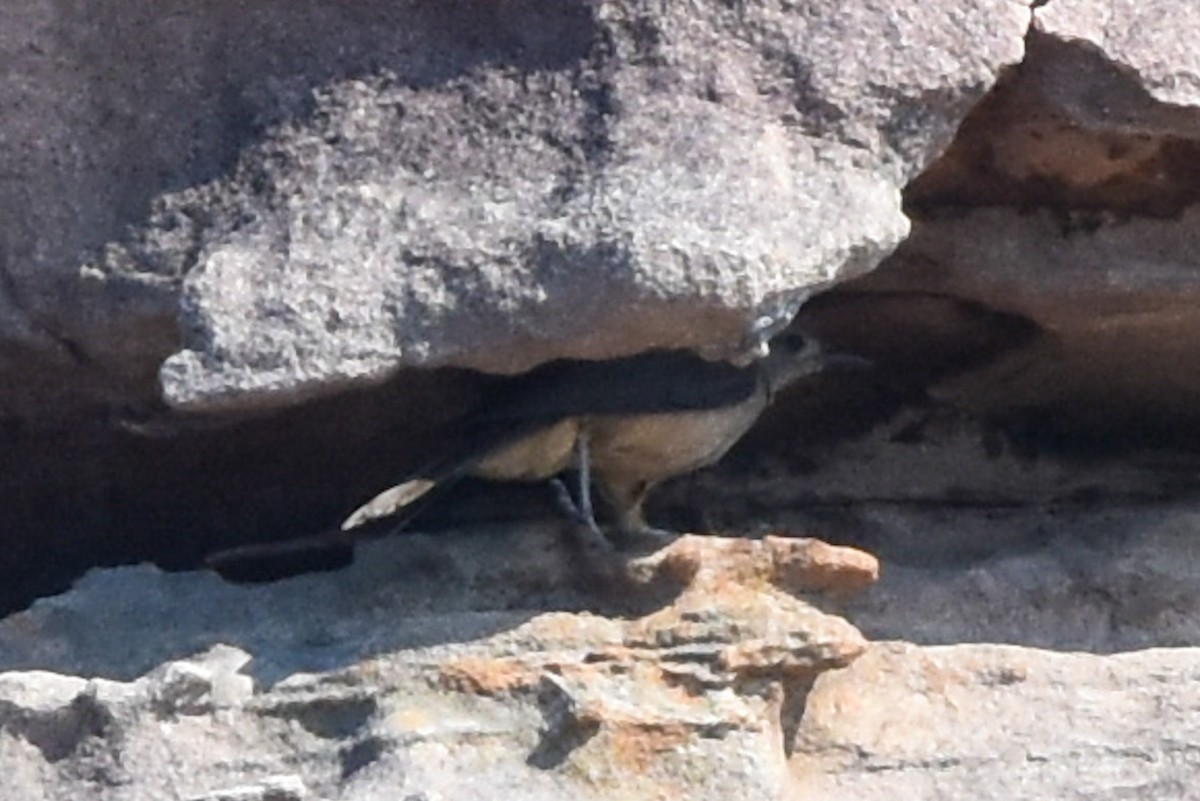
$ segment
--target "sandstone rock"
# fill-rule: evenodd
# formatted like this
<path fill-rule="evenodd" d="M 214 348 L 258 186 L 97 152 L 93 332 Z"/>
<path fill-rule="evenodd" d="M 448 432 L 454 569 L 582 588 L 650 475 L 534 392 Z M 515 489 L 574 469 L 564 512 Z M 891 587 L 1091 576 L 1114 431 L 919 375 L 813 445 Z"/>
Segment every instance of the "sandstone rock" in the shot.
<path fill-rule="evenodd" d="M 1181 509 L 1139 530 L 1145 512 L 1130 508 L 1093 532 L 1101 517 L 1071 521 L 1051 548 L 954 567 L 889 564 L 877 588 L 834 604 L 875 636 L 960 645 L 867 644 L 852 626 L 799 600 L 819 588 L 849 592 L 873 578 L 878 566 L 864 554 L 807 540 L 684 538 L 660 552 L 603 565 L 582 562 L 554 530 L 502 529 L 432 542 L 421 535 L 370 545 L 354 568 L 260 587 L 230 587 L 205 576 L 128 569 L 95 573 L 75 591 L 0 623 L 5 667 L 49 667 L 83 676 L 28 670 L 0 674 L 0 763 L 12 798 L 99 798 L 294 799 L 471 798 L 490 791 L 528 798 L 741 797 L 746 791 L 771 798 L 918 797 L 1046 798 L 1084 791 L 1106 796 L 1117 783 L 1135 798 L 1190 797 L 1196 770 L 1185 745 L 1195 737 L 1190 683 L 1200 637 L 1195 630 L 1195 515 Z M 595 612 L 543 611 L 588 601 Z M 120 672 L 140 663 L 155 666 L 138 678 Z M 587 590 L 598 568 L 612 584 Z M 1184 647 L 1103 653 L 1168 643 Z M 97 627 L 111 653 L 101 659 Z M 573 598 L 546 589 L 575 586 Z"/>
<path fill-rule="evenodd" d="M 1165 798 L 1196 799 L 1197 765 L 1190 743 L 1197 737 L 1196 649 L 1150 650 L 1107 657 L 1039 651 L 994 645 L 967 645 L 929 648 L 880 643 L 846 670 L 819 677 L 809 698 L 793 765 L 797 778 L 797 797 L 812 799 L 939 798 L 1028 799 L 1079 797 L 1148 799 Z"/>
<path fill-rule="evenodd" d="M 164 576 L 142 568 L 98 575 L 65 597 L 49 599 L 0 625 L 5 668 L 37 665 L 114 675 L 121 679 L 72 677 L 39 670 L 0 673 L 0 771 L 11 778 L 0 797 L 77 798 L 85 780 L 91 798 L 114 799 L 177 797 L 221 801 L 327 798 L 469 798 L 503 787 L 521 798 L 654 798 L 682 793 L 715 800 L 749 792 L 777 798 L 790 784 L 784 750 L 808 685 L 824 671 L 846 666 L 867 647 L 851 624 L 820 612 L 795 594 L 829 589 L 850 592 L 871 581 L 878 568 L 869 556 L 807 540 L 730 541 L 686 536 L 657 554 L 609 564 L 625 604 L 651 610 L 625 618 L 528 609 L 486 614 L 452 610 L 470 598 L 429 596 L 427 587 L 380 586 L 379 562 L 423 548 L 415 538 L 371 546 L 356 569 L 256 588 L 233 588 L 206 576 Z M 452 546 L 439 556 L 444 571 L 456 564 L 491 572 L 474 580 L 493 584 L 506 567 L 488 556 Z M 86 643 L 100 610 L 109 621 L 103 636 L 121 654 L 96 655 Z M 159 620 L 173 635 L 150 643 L 127 642 L 145 619 Z M 547 549 L 546 532 L 525 531 L 521 546 Z M 128 668 L 167 658 L 141 678 L 127 679 Z M 303 621 L 285 609 L 302 598 L 307 604 Z M 498 533 L 499 547 L 512 548 L 519 532 Z M 188 596 L 197 582 L 205 585 L 202 603 Z M 205 642 L 215 643 L 195 657 L 180 656 Z M 247 605 L 265 613 L 259 621 L 245 616 Z"/>
<path fill-rule="evenodd" d="M 963 517 L 959 534 L 965 541 L 1009 538 L 1009 545 L 986 556 L 967 559 L 958 568 L 928 564 L 937 546 L 948 553 L 947 540 L 937 537 L 907 564 L 889 564 L 882 581 L 867 598 L 850 603 L 845 611 L 872 639 L 903 639 L 924 644 L 1011 643 L 1038 648 L 1110 653 L 1168 646 L 1200 647 L 1200 628 L 1195 622 L 1200 595 L 1195 589 L 1196 533 L 1200 520 L 1189 504 L 1111 504 L 1096 509 L 1091 504 L 993 512 L 989 522 Z M 894 511 L 876 510 L 874 523 L 884 526 L 902 516 Z M 925 516 L 924 524 L 931 526 L 948 518 L 943 514 Z M 908 527 L 918 527 L 922 521 L 909 517 Z"/>
<path fill-rule="evenodd" d="M 1193 260 L 1200 112 L 1195 106 L 1194 58 L 1187 50 L 1187 18 L 1197 10 L 1176 4 L 1093 3 L 1084 1 L 1038 5 L 1022 68 L 1009 72 L 967 117 L 953 145 L 906 189 L 906 203 L 916 216 L 913 234 L 880 269 L 845 288 L 888 304 L 911 297 L 914 319 L 934 296 L 1029 322 L 1029 334 L 996 361 L 979 360 L 980 369 L 938 383 L 930 393 L 938 400 L 994 421 L 1013 422 L 1103 441 L 1115 429 L 1133 444 L 1174 446 L 1195 427 L 1199 386 L 1181 366 L 1192 360 L 1198 325 Z M 851 334 L 868 352 L 873 346 L 869 331 Z M 858 319 L 875 319 L 869 303 L 858 303 Z M 931 319 L 926 330 L 954 340 Z M 897 339 L 890 330 L 880 348 Z"/>
<path fill-rule="evenodd" d="M 1177 220 L 1142 219 L 1110 220 L 1088 232 L 1064 230 L 1062 216 L 1050 210 L 1026 213 L 1000 207 L 965 211 L 955 219 L 924 222 L 898 254 L 861 286 L 880 293 L 934 293 L 970 301 L 1034 321 L 1039 334 L 983 367 L 938 383 L 930 391 L 934 397 L 980 414 L 1001 418 L 1026 409 L 1047 409 L 1066 424 L 1087 430 L 1188 427 L 1200 405 L 1200 382 L 1179 367 L 1190 360 L 1200 321 L 1195 311 L 1200 289 L 1190 262 L 1195 251 L 1196 211 L 1188 210 Z"/>
<path fill-rule="evenodd" d="M 232 587 L 207 574 L 132 567 L 93 571 L 73 590 L 0 622 L 0 798 L 389 799 L 682 797 L 1195 798 L 1193 671 L 1200 636 L 1196 549 L 1195 206 L 1200 199 L 1200 124 L 1188 2 L 1019 2 L 638 5 L 620 0 L 592 3 L 211 4 L 176 8 L 136 1 L 85 16 L 36 0 L 1 8 L 0 247 L 0 606 L 18 607 L 90 565 L 153 558 L 192 566 L 214 545 L 316 531 L 441 445 L 455 418 L 492 387 L 493 376 L 411 370 L 370 386 L 402 365 L 465 365 L 505 374 L 558 355 L 602 356 L 666 344 L 743 357 L 810 294 L 842 281 L 801 310 L 803 328 L 878 363 L 873 376 L 791 394 L 725 468 L 663 490 L 661 500 L 729 532 L 786 532 L 871 547 L 885 562 L 879 582 L 859 598 L 841 598 L 875 579 L 875 562 L 861 553 L 791 538 L 691 541 L 628 562 L 599 559 L 544 529 L 506 526 L 367 545 L 353 568 L 257 587 Z M 197 410 L 273 408 L 271 414 L 193 431 L 160 411 L 160 377 L 173 403 Z M 914 233 L 880 269 L 857 279 L 905 235 L 901 191 Z"/>

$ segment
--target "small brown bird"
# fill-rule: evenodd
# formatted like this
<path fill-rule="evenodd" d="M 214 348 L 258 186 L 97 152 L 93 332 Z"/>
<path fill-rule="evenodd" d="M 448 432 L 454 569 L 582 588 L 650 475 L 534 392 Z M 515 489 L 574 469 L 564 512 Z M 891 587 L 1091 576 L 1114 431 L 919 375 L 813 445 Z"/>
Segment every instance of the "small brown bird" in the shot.
<path fill-rule="evenodd" d="M 815 340 L 788 334 L 773 341 L 768 356 L 745 367 L 710 361 L 686 351 L 652 352 L 605 362 L 556 361 L 515 380 L 508 392 L 470 421 L 464 447 L 433 462 L 411 479 L 376 496 L 351 514 L 341 526 L 346 531 L 378 518 L 404 513 L 420 498 L 464 475 L 507 481 L 535 481 L 551 479 L 570 469 L 579 471 L 578 498 L 573 500 L 560 481 L 560 497 L 576 520 L 599 533 L 592 510 L 590 488 L 593 480 L 614 512 L 613 532 L 618 538 L 668 534 L 647 524 L 642 507 L 649 492 L 663 480 L 708 466 L 721 458 L 747 431 L 767 407 L 777 391 L 799 378 L 838 366 L 863 366 L 867 362 L 852 356 L 826 353 Z"/>

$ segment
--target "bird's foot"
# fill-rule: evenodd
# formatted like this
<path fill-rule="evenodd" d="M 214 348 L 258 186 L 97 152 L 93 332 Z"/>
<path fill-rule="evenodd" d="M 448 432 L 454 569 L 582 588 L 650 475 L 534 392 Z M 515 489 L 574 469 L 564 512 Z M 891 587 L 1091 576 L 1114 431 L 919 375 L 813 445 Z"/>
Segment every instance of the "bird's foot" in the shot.
<path fill-rule="evenodd" d="M 607 539 L 614 543 L 623 550 L 656 550 L 665 546 L 679 537 L 679 533 L 669 530 L 655 527 L 644 524 L 615 526 L 610 529 Z"/>
<path fill-rule="evenodd" d="M 611 550 L 612 544 L 605 535 L 596 521 L 593 511 L 589 504 L 577 504 L 565 482 L 560 479 L 553 479 L 550 483 L 554 491 L 556 503 L 564 515 L 580 533 L 584 534 L 589 545 L 603 544 L 606 549 Z"/>

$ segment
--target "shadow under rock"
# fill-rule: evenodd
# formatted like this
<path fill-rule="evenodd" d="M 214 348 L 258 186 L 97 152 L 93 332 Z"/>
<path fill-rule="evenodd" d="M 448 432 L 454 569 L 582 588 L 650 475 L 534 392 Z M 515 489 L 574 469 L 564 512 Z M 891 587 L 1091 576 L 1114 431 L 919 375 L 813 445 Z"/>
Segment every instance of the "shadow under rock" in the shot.
<path fill-rule="evenodd" d="M 414 533 L 361 544 L 354 563 L 340 570 L 302 575 L 268 584 L 235 585 L 208 571 L 168 573 L 147 564 L 92 571 L 68 593 L 43 599 L 0 623 L 0 671 L 36 669 L 130 681 L 166 661 L 188 657 L 220 643 L 237 647 L 254 656 L 245 671 L 266 687 L 293 673 L 338 670 L 382 653 L 476 640 L 517 627 L 543 612 L 629 606 L 603 574 L 613 568 L 584 553 L 558 525 L 512 524 L 431 535 Z M 663 599 L 651 593 L 639 601 L 658 604 Z"/>

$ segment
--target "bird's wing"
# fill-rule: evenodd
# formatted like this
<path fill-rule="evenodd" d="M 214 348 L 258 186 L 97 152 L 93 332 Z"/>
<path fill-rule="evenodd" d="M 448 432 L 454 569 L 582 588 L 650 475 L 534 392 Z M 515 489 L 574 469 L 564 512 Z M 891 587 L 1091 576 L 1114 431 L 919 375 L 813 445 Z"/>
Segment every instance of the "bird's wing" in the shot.
<path fill-rule="evenodd" d="M 550 424 L 564 418 L 598 415 L 647 414 L 720 408 L 744 402 L 758 390 L 758 365 L 740 368 L 725 362 L 709 361 L 689 351 L 652 351 L 624 358 L 602 361 L 563 360 L 549 363 L 514 379 L 495 394 L 480 412 L 480 421 L 523 425 L 529 423 Z"/>

